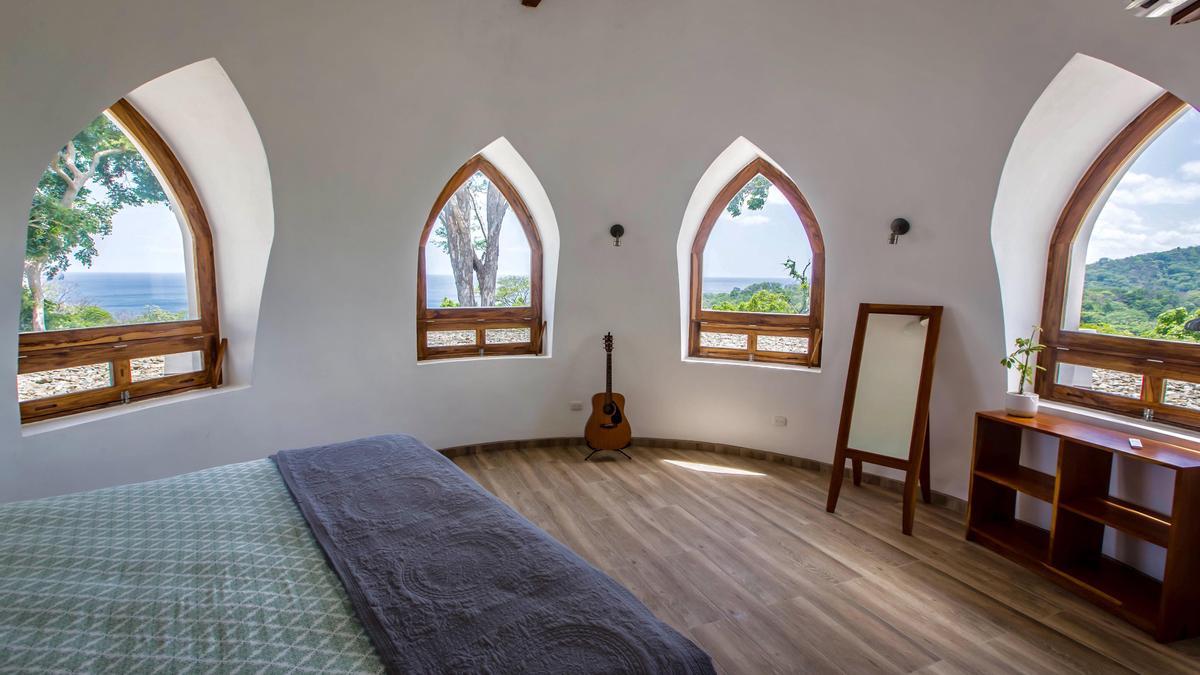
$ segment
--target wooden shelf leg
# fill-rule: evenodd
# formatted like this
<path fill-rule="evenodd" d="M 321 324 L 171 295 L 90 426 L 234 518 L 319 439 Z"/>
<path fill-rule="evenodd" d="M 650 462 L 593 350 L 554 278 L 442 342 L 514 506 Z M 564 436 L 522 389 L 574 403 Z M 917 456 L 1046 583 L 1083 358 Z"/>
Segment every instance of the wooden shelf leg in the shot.
<path fill-rule="evenodd" d="M 863 462 L 858 459 L 851 459 L 852 471 L 852 482 L 854 486 L 861 486 L 863 470 Z"/>

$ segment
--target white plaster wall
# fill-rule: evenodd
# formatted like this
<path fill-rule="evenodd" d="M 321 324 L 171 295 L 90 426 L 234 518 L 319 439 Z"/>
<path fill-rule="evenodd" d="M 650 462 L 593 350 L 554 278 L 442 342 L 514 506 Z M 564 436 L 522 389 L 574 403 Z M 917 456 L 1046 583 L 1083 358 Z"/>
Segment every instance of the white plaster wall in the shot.
<path fill-rule="evenodd" d="M 543 338 L 542 358 L 552 356 L 555 318 L 555 301 L 557 294 L 557 277 L 561 242 L 556 215 L 551 202 L 535 172 L 506 138 L 498 138 L 479 152 L 501 172 L 521 195 L 538 231 L 542 246 L 543 278 L 542 288 L 543 304 L 543 320 L 546 324 L 546 332 Z M 437 366 L 448 361 L 427 361 L 421 365 Z M 420 229 L 417 234 L 419 240 Z"/>
<path fill-rule="evenodd" d="M 1075 53 L 1086 53 L 1136 72 L 1190 100 L 1200 100 L 1197 31 L 1140 19 L 1092 0 L 865 0 L 855 3 L 801 3 L 790 0 L 549 0 L 531 11 L 510 0 L 361 0 L 355 3 L 120 0 L 64 41 L 58 31 L 92 5 L 63 1 L 4 3 L 0 34 L 0 270 L 8 270 L 11 290 L 0 298 L 0 381 L 14 379 L 19 275 L 26 214 L 33 185 L 54 149 L 112 100 L 163 73 L 209 57 L 217 58 L 244 98 L 270 160 L 276 229 L 255 343 L 253 387 L 172 403 L 23 438 L 14 399 L 0 410 L 0 500 L 18 499 L 145 479 L 261 456 L 282 448 L 389 431 L 410 431 L 435 446 L 579 433 L 585 418 L 566 407 L 602 386 L 600 336 L 609 329 L 617 336 L 615 386 L 626 394 L 637 435 L 706 439 L 828 460 L 832 452 L 856 304 L 863 301 L 946 305 L 933 406 L 933 474 L 935 489 L 965 496 L 972 411 L 1001 403 L 1005 331 L 989 228 L 1002 169 L 1018 128 L 1047 85 Z M 681 362 L 676 244 L 689 197 L 714 159 L 739 135 L 752 139 L 801 185 L 822 224 L 827 251 L 825 350 L 821 374 Z M 413 321 L 416 237 L 444 180 L 474 151 L 503 135 L 535 170 L 557 215 L 561 239 L 553 358 L 464 362 L 435 368 L 416 367 Z M 900 215 L 915 226 L 899 247 L 886 244 L 887 224 Z M 628 228 L 622 247 L 612 247 L 606 229 L 616 221 Z M 789 427 L 772 427 L 773 415 L 788 415 Z"/>
<path fill-rule="evenodd" d="M 254 122 L 234 85 L 216 59 L 209 58 L 160 76 L 134 90 L 127 96 L 177 154 L 204 205 L 213 235 L 217 277 L 219 314 L 222 334 L 230 343 L 223 366 L 225 383 L 230 386 L 249 385 L 251 380 L 262 291 L 274 233 L 274 215 L 270 174 L 266 154 Z"/>

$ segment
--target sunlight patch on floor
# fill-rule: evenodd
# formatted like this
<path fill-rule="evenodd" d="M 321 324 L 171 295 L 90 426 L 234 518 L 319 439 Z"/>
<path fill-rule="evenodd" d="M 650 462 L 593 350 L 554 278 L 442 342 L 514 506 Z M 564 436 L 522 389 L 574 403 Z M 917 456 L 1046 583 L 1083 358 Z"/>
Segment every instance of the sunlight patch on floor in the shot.
<path fill-rule="evenodd" d="M 744 476 L 764 476 L 767 474 L 730 467 L 711 464 L 693 462 L 667 459 L 662 461 L 671 465 L 699 472 L 729 475 Z"/>

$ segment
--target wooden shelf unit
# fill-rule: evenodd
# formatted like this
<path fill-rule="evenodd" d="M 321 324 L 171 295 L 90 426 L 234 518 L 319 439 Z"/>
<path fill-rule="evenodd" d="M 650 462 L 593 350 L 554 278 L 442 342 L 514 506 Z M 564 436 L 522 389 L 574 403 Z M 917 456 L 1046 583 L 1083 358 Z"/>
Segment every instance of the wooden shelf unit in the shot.
<path fill-rule="evenodd" d="M 1002 411 L 977 412 L 967 524 L 967 537 L 1048 577 L 1166 642 L 1200 635 L 1200 529 L 1200 449 L 1169 444 L 1047 414 L 1031 418 L 1010 417 Z M 1170 514 L 1159 513 L 1108 494 L 1115 456 L 1174 470 L 1174 494 Z M 1106 526 L 1167 549 L 1162 581 L 1101 553 Z M 1059 440 L 1056 474 L 1051 475 L 1020 465 L 1022 436 L 1027 429 Z M 1051 529 L 1047 530 L 1016 518 L 1016 496 L 1021 492 L 1051 505 Z M 1129 438 L 1140 439 L 1143 448 L 1130 448 Z"/>

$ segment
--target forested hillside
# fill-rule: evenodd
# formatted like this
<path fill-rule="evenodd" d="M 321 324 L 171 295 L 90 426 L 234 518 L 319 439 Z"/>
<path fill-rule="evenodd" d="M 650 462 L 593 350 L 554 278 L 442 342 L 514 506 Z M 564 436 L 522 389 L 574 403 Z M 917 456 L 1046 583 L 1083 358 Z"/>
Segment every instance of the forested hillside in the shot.
<path fill-rule="evenodd" d="M 1102 259 L 1087 266 L 1080 327 L 1095 329 L 1102 333 L 1200 341 L 1200 334 L 1184 331 L 1182 326 L 1185 321 L 1198 315 L 1200 307 L 1200 245 L 1115 259 Z"/>

